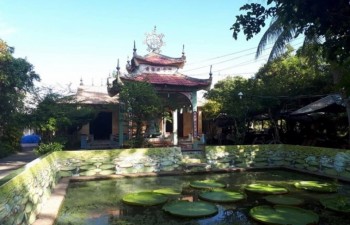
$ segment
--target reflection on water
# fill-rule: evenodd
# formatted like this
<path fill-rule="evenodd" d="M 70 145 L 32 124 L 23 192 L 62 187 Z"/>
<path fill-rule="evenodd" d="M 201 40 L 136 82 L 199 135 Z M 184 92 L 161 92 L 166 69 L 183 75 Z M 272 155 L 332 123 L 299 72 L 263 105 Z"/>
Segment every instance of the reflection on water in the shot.
<path fill-rule="evenodd" d="M 341 225 L 350 224 L 350 219 L 345 215 L 339 214 L 325 209 L 319 204 L 319 199 L 330 196 L 335 194 L 329 194 L 313 193 L 295 189 L 292 183 L 302 180 L 323 180 L 314 176 L 280 170 L 267 170 L 267 171 L 233 173 L 178 176 L 148 177 L 142 178 L 128 178 L 109 180 L 82 182 L 71 183 L 67 193 L 66 197 L 55 225 L 77 225 L 81 224 L 94 225 L 154 225 L 158 224 L 177 225 L 229 225 L 255 225 L 259 224 L 251 219 L 248 213 L 250 208 L 257 205 L 268 204 L 262 197 L 262 195 L 248 193 L 247 199 L 236 203 L 224 204 L 217 204 L 219 211 L 217 215 L 208 218 L 194 219 L 179 218 L 166 214 L 161 210 L 161 206 L 147 207 L 138 207 L 125 205 L 121 202 L 121 198 L 127 193 L 143 191 L 150 191 L 156 189 L 170 187 L 183 190 L 183 196 L 170 197 L 170 201 L 178 198 L 198 200 L 198 190 L 194 190 L 188 186 L 190 182 L 196 180 L 200 180 L 211 179 L 228 185 L 227 189 L 237 191 L 244 192 L 244 185 L 257 182 L 262 182 L 282 186 L 287 188 L 291 191 L 288 195 L 299 197 L 306 200 L 306 204 L 301 207 L 312 210 L 320 216 L 320 225 L 327 225 L 334 224 Z M 350 185 L 341 183 L 339 190 L 340 194 L 350 195 Z"/>

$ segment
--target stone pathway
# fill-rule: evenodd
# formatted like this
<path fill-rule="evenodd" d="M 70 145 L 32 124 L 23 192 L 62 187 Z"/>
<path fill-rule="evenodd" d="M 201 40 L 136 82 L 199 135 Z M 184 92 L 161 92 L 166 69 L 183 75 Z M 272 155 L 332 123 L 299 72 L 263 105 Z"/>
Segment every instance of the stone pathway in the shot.
<path fill-rule="evenodd" d="M 37 157 L 34 153 L 32 148 L 26 148 L 21 151 L 7 157 L 3 158 L 0 159 L 0 179 L 4 178 L 6 176 L 13 171 L 23 166 L 37 158 Z"/>

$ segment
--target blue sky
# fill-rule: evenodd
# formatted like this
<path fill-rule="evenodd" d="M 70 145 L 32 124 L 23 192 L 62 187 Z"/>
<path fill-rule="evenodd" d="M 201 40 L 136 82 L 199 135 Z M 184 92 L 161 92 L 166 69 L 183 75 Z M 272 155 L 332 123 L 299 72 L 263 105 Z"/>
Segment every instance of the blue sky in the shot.
<path fill-rule="evenodd" d="M 124 72 L 127 58 L 132 56 L 133 43 L 135 39 L 138 54 L 143 55 L 148 54 L 147 47 L 144 43 L 146 32 L 152 32 L 154 26 L 157 26 L 157 32 L 164 34 L 165 46 L 161 48 L 163 54 L 174 57 L 180 57 L 184 43 L 187 63 L 182 71 L 184 74 L 200 78 L 208 78 L 210 65 L 213 65 L 213 74 L 215 81 L 230 75 L 252 76 L 265 61 L 268 51 L 264 52 L 263 57 L 255 61 L 254 54 L 260 35 L 247 42 L 242 34 L 238 41 L 234 40 L 230 28 L 239 12 L 239 7 L 252 1 L 246 0 L 169 0 L 165 1 L 157 0 L 61 0 L 0 0 L 0 38 L 15 48 L 15 57 L 26 57 L 34 66 L 36 71 L 41 76 L 43 85 L 60 86 L 64 87 L 71 82 L 73 87 L 78 85 L 81 76 L 86 84 L 101 85 L 115 68 L 119 58 L 122 72 Z"/>

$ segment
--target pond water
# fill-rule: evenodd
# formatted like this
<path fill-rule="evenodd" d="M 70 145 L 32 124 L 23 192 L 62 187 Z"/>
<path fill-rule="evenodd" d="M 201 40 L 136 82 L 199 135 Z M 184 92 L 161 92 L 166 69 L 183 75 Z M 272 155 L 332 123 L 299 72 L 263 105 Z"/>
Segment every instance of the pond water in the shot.
<path fill-rule="evenodd" d="M 161 224 L 174 225 L 178 224 L 189 225 L 209 225 L 213 224 L 226 225 L 255 225 L 260 224 L 250 218 L 249 211 L 253 206 L 270 204 L 263 198 L 265 195 L 245 192 L 244 188 L 247 184 L 256 183 L 266 183 L 286 187 L 289 191 L 288 195 L 304 199 L 306 203 L 299 207 L 306 209 L 311 210 L 320 216 L 320 225 L 346 225 L 350 224 L 350 219 L 347 215 L 325 209 L 319 202 L 320 199 L 340 194 L 350 196 L 350 184 L 339 183 L 338 193 L 334 194 L 324 193 L 317 193 L 296 189 L 293 184 L 298 181 L 307 180 L 334 182 L 333 180 L 326 180 L 315 176 L 282 170 L 266 170 L 261 171 L 209 174 L 178 176 L 147 177 L 139 178 L 125 178 L 110 180 L 105 180 L 81 182 L 74 182 L 70 184 L 65 200 L 56 221 L 56 225 L 77 225 L 81 224 L 92 225 L 152 225 Z M 216 204 L 219 210 L 218 214 L 210 217 L 197 219 L 191 219 L 179 218 L 168 214 L 162 211 L 162 206 L 143 207 L 139 206 L 130 206 L 123 203 L 121 199 L 125 194 L 143 191 L 150 191 L 161 188 L 173 188 L 182 190 L 182 194 L 179 198 L 197 201 L 199 191 L 189 187 L 190 182 L 197 180 L 208 180 L 206 179 L 215 180 L 228 185 L 226 189 L 233 191 L 238 191 L 247 194 L 247 199 L 235 203 L 223 204 Z"/>

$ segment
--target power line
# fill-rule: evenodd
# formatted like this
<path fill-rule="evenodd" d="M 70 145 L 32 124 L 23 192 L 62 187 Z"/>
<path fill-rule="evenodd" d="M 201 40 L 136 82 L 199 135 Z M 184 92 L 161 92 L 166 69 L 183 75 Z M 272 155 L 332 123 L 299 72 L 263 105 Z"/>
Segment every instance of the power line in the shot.
<path fill-rule="evenodd" d="M 252 52 L 248 53 L 244 55 L 237 56 L 233 58 L 227 59 L 223 61 L 220 61 L 215 63 L 211 63 L 211 65 L 216 65 L 227 62 L 237 59 L 242 58 L 240 57 L 248 56 L 254 54 L 255 54 L 255 52 Z M 181 72 L 185 73 L 195 70 L 206 68 L 209 66 L 207 65 L 203 66 L 202 66 L 191 69 L 185 70 Z M 216 58 L 221 58 L 225 57 L 229 55 L 235 54 L 237 53 L 231 53 L 233 54 L 228 54 L 223 56 L 215 57 Z M 267 48 L 264 49 L 266 50 L 274 48 L 272 47 L 274 46 Z M 295 45 L 298 45 L 302 43 L 303 42 L 300 42 Z M 249 51 L 247 50 L 242 50 L 244 51 L 240 51 L 240 52 Z M 256 61 L 258 60 L 254 60 L 252 61 Z M 205 61 L 210 61 L 208 60 L 207 60 Z M 296 38 L 295 40 L 297 40 Z M 250 48 L 249 50 L 251 50 Z"/>
<path fill-rule="evenodd" d="M 255 48 L 251 48 L 236 52 L 227 54 L 220 56 L 204 60 L 189 64 L 190 65 L 198 63 L 201 63 L 217 59 L 226 57 L 231 55 L 238 54 L 244 52 L 249 51 L 253 49 L 256 49 L 256 46 Z M 246 56 L 252 55 L 257 53 L 255 51 L 244 55 L 238 56 L 223 61 L 215 62 L 217 63 L 213 63 L 210 65 L 215 65 L 223 63 L 240 58 Z M 208 65 L 204 65 L 206 66 L 202 66 L 191 69 L 185 70 L 181 72 L 186 73 L 190 71 L 201 69 L 208 67 Z M 273 48 L 273 46 L 270 47 L 263 50 L 268 50 Z M 294 45 L 299 45 L 303 43 L 301 42 L 297 43 Z M 293 40 L 294 41 L 301 39 L 302 38 L 298 38 Z"/>

